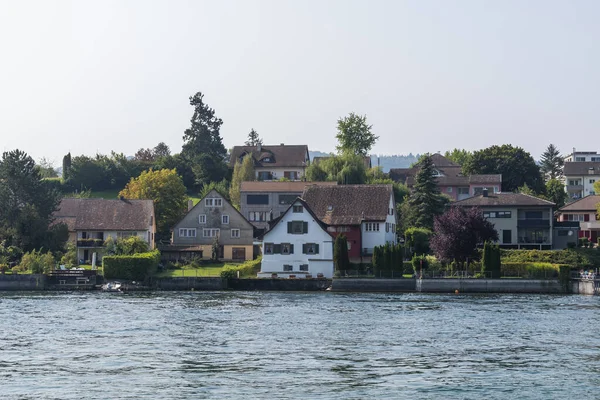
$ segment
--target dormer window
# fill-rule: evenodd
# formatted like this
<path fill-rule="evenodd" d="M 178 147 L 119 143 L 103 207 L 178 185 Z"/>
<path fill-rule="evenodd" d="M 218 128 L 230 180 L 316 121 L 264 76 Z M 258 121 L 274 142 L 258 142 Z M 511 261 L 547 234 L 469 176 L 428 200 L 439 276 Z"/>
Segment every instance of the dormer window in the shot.
<path fill-rule="evenodd" d="M 263 162 L 270 163 L 272 162 L 272 158 L 270 157 L 266 157 L 261 160 Z"/>

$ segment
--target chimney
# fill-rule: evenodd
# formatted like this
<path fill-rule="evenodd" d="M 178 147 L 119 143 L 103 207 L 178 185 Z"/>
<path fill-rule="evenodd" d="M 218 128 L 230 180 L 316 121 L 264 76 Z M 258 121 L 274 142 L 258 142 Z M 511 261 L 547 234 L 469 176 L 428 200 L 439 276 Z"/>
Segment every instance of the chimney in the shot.
<path fill-rule="evenodd" d="M 194 200 L 190 199 L 188 201 L 188 213 L 193 207 L 193 201 Z"/>
<path fill-rule="evenodd" d="M 488 197 L 488 189 L 486 188 L 484 188 L 482 192 L 482 196 L 484 197 Z"/>
<path fill-rule="evenodd" d="M 284 146 L 284 143 L 280 143 L 280 146 Z"/>

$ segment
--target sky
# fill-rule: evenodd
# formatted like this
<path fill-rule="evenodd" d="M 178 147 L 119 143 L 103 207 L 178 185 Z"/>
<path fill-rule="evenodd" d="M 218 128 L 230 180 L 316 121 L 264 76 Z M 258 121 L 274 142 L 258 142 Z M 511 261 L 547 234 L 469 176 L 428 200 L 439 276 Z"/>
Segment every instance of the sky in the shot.
<path fill-rule="evenodd" d="M 43 157 L 59 166 L 65 153 L 92 155 L 114 151 L 132 156 L 138 149 L 166 142 L 174 153 L 181 151 L 182 136 L 193 113 L 188 97 L 199 91 L 224 122 L 220 133 L 227 148 L 243 144 L 251 128 L 256 129 L 266 144 L 307 144 L 310 150 L 335 151 L 337 119 L 353 112 L 366 116 L 378 138 L 372 154 L 413 154 L 462 148 L 474 150 L 505 143 L 523 147 L 537 159 L 550 142 L 565 154 L 573 150 L 600 150 L 594 139 L 600 120 L 599 77 L 600 1 L 505 0 L 445 0 L 383 1 L 324 0 L 114 1 L 55 1 L 0 0 L 0 151 L 20 148 L 38 160 Z"/>

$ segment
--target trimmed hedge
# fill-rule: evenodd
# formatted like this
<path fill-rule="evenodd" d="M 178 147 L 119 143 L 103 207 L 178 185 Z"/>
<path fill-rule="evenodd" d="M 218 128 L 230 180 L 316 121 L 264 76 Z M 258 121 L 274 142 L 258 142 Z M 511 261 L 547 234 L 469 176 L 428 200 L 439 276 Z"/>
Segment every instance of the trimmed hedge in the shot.
<path fill-rule="evenodd" d="M 111 256 L 104 256 L 102 260 L 104 275 L 106 279 L 144 280 L 155 273 L 160 260 L 160 253 L 157 249 L 150 252 L 131 255 Z"/>
<path fill-rule="evenodd" d="M 559 277 L 559 272 L 564 265 L 542 262 L 520 263 L 513 263 L 509 262 L 507 263 L 502 263 L 501 270 L 503 276 L 512 277 L 521 277 L 531 279 L 554 279 Z"/>
<path fill-rule="evenodd" d="M 261 267 L 262 257 L 258 257 L 257 259 L 245 262 L 241 264 L 237 265 L 225 265 L 221 271 L 221 278 L 226 279 L 237 278 L 237 272 L 239 271 L 240 278 L 251 277 L 256 277 L 257 273 L 259 272 Z"/>
<path fill-rule="evenodd" d="M 521 263 L 542 262 L 554 264 L 563 264 L 578 268 L 583 267 L 600 267 L 600 249 L 578 248 L 576 249 L 552 250 L 501 250 L 501 255 L 502 263 Z"/>

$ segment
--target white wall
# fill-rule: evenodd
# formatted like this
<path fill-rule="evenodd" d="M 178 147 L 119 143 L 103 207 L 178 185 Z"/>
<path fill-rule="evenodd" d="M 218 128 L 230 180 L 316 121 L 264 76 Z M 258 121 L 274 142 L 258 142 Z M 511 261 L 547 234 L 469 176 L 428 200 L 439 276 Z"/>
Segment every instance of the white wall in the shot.
<path fill-rule="evenodd" d="M 258 180 L 259 172 L 270 171 L 273 176 L 273 180 L 278 180 L 284 177 L 284 172 L 289 171 L 296 171 L 300 179 L 304 174 L 304 168 L 300 167 L 255 167 L 255 173 Z"/>
<path fill-rule="evenodd" d="M 293 273 L 300 273 L 299 265 L 308 264 L 309 268 L 308 272 L 302 270 L 302 273 L 308 273 L 314 276 L 318 273 L 322 273 L 327 277 L 333 277 L 333 239 L 315 220 L 309 212 L 305 209 L 300 213 L 294 213 L 291 207 L 272 230 L 271 230 L 263 237 L 263 257 L 261 269 L 261 273 L 283 272 L 283 265 L 293 265 Z M 294 248 L 294 254 L 265 254 L 265 243 L 272 243 L 276 244 L 287 243 L 293 244 Z M 308 223 L 308 233 L 304 234 L 289 234 L 287 231 L 288 221 L 303 221 Z M 305 243 L 315 243 L 319 245 L 319 254 L 302 254 L 302 248 Z M 329 265 L 330 269 L 325 271 L 328 267 L 324 267 L 324 263 L 315 262 L 315 260 L 327 260 L 332 262 Z M 303 205 L 299 201 L 294 205 Z M 315 267 L 315 271 L 311 270 Z"/>

